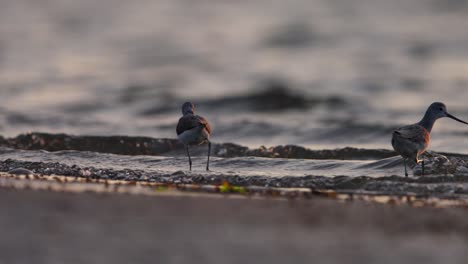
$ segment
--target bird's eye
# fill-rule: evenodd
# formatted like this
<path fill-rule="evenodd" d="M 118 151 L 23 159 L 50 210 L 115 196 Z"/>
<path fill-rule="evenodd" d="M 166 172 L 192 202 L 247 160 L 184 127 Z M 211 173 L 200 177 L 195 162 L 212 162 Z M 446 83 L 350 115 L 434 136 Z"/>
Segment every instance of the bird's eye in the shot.
<path fill-rule="evenodd" d="M 438 109 L 442 111 L 444 109 L 441 107 Z"/>

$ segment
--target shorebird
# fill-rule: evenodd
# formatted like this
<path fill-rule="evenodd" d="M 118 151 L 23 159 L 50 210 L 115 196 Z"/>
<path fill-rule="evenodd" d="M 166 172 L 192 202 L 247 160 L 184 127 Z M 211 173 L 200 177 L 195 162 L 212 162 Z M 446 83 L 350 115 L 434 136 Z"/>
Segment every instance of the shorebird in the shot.
<path fill-rule="evenodd" d="M 211 129 L 210 125 L 207 120 L 203 117 L 194 114 L 195 106 L 190 102 L 185 102 L 182 106 L 182 112 L 183 116 L 179 120 L 176 130 L 179 140 L 184 144 L 189 161 L 189 166 L 190 172 L 192 167 L 192 163 L 189 151 L 189 145 L 200 145 L 206 142 L 208 143 L 208 155 L 206 169 L 208 172 L 209 168 L 209 163 L 211 148 L 211 143 L 209 139 L 211 133 Z"/>
<path fill-rule="evenodd" d="M 422 162 L 422 175 L 424 175 L 424 160 L 419 158 L 420 155 L 425 152 L 429 144 L 431 131 L 436 120 L 440 118 L 447 117 L 468 125 L 468 122 L 463 121 L 448 113 L 445 104 L 439 102 L 435 102 L 430 105 L 421 121 L 417 123 L 396 129 L 393 133 L 391 142 L 395 151 L 403 157 L 405 169 L 405 176 L 408 177 L 407 168 L 407 159 L 417 163 Z"/>

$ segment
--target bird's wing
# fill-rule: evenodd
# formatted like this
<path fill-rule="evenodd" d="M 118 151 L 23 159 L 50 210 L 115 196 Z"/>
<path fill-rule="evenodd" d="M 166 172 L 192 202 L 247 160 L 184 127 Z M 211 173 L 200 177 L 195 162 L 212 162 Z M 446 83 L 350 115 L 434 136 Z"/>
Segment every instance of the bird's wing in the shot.
<path fill-rule="evenodd" d="M 428 141 L 429 137 L 429 134 L 427 130 L 423 127 L 419 125 L 414 124 L 414 125 L 405 126 L 397 129 L 392 134 L 396 137 L 418 143 Z"/>
<path fill-rule="evenodd" d="M 204 118 L 200 116 L 196 115 L 186 115 L 180 118 L 177 126 L 176 131 L 178 135 L 186 131 L 199 126 L 204 126 L 210 134 L 211 132 L 211 128 L 207 120 Z"/>
<path fill-rule="evenodd" d="M 211 134 L 211 127 L 209 123 L 205 118 L 200 116 L 196 116 L 199 120 L 200 123 L 205 127 L 209 134 Z"/>

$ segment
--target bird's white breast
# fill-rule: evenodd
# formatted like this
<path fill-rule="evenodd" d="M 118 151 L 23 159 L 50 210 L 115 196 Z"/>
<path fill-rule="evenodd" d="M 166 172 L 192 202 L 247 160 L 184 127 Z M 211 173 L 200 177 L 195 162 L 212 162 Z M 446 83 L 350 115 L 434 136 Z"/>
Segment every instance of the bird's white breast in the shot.
<path fill-rule="evenodd" d="M 209 139 L 209 134 L 203 126 L 199 126 L 185 131 L 182 133 L 178 135 L 178 139 L 183 143 L 186 145 L 196 145 L 204 143 L 205 141 Z"/>

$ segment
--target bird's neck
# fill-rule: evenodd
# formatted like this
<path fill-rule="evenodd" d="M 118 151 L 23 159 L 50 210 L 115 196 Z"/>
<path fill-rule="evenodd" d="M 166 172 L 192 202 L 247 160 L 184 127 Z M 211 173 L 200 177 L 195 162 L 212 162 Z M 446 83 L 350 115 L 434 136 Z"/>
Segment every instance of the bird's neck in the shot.
<path fill-rule="evenodd" d="M 424 116 L 420 122 L 418 124 L 425 128 L 429 133 L 430 133 L 432 129 L 437 118 L 435 118 L 429 111 L 427 112 L 426 112 Z"/>
<path fill-rule="evenodd" d="M 194 115 L 194 112 L 189 110 L 185 111 L 183 113 L 184 116 L 189 115 Z"/>

